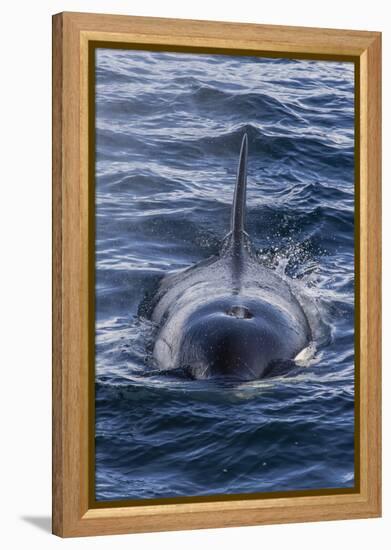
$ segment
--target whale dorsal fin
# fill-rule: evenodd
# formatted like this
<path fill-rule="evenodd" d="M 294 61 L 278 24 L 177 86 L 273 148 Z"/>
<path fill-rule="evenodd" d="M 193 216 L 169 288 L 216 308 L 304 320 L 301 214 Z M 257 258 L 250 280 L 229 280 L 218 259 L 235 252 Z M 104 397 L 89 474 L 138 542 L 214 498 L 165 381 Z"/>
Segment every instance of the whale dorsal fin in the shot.
<path fill-rule="evenodd" d="M 246 197 L 247 177 L 248 138 L 246 133 L 245 133 L 242 140 L 235 188 L 231 216 L 231 229 L 230 227 L 231 242 L 235 250 L 242 248 L 243 243 L 243 239 L 245 232 Z"/>

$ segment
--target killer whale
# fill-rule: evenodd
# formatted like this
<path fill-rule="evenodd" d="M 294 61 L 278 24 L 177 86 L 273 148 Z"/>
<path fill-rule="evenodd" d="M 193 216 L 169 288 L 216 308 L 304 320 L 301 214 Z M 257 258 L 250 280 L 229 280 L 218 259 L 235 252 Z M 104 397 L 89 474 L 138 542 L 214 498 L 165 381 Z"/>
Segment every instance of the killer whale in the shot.
<path fill-rule="evenodd" d="M 230 231 L 223 241 L 219 254 L 175 274 L 167 276 L 161 282 L 155 298 L 151 318 L 157 328 L 153 349 L 153 361 L 162 372 L 183 369 L 194 379 L 217 378 L 252 380 L 269 376 L 277 365 L 291 362 L 311 342 L 311 330 L 305 313 L 287 281 L 272 270 L 259 263 L 245 227 L 248 149 L 248 136 L 244 134 L 241 146 L 231 214 Z"/>

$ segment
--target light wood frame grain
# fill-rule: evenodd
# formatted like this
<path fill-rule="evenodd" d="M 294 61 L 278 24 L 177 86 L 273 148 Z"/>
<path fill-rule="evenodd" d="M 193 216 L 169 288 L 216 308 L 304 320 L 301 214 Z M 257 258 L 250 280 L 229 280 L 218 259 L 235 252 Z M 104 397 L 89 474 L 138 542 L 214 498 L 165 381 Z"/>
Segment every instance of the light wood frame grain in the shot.
<path fill-rule="evenodd" d="M 374 32 L 288 27 L 74 13 L 63 13 L 53 16 L 53 533 L 63 537 L 167 530 L 190 529 L 323 520 L 375 517 L 381 515 L 381 309 L 381 220 L 381 34 Z M 356 250 L 360 282 L 355 301 L 359 305 L 358 334 L 359 375 L 357 379 L 359 400 L 356 415 L 359 466 L 358 485 L 354 492 L 331 494 L 272 495 L 267 498 L 243 498 L 234 500 L 192 501 L 138 506 L 92 507 L 90 496 L 91 475 L 89 458 L 91 401 L 89 389 L 88 366 L 91 359 L 90 323 L 89 234 L 91 223 L 89 208 L 89 138 L 88 84 L 89 44 L 93 41 L 154 45 L 163 48 L 201 47 L 209 51 L 235 50 L 248 53 L 331 59 L 345 57 L 356 63 L 356 90 L 360 101 L 356 113 L 356 151 L 357 209 L 359 224 L 355 232 L 360 246 Z"/>

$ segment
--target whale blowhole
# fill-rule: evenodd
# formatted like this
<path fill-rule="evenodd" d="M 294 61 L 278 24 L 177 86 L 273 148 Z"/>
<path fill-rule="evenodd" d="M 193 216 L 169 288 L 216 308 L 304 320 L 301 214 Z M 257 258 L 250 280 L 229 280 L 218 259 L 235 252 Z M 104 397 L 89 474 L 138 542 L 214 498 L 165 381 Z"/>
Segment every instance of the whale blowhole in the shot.
<path fill-rule="evenodd" d="M 234 317 L 238 319 L 249 319 L 253 318 L 253 314 L 251 312 L 246 306 L 240 305 L 234 305 L 225 313 L 228 315 Z"/>

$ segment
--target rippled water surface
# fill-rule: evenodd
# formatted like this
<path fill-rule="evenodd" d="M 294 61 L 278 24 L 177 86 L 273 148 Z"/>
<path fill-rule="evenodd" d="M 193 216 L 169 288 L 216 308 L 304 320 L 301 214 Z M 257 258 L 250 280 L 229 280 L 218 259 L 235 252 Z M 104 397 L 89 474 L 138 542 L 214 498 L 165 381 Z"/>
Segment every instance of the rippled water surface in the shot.
<path fill-rule="evenodd" d="M 349 63 L 98 49 L 96 56 L 96 494 L 98 500 L 138 499 L 217 494 L 351 487 L 354 483 L 354 67 Z M 314 353 L 300 358 L 292 372 L 285 376 L 238 384 L 194 380 L 152 372 L 148 355 L 155 328 L 144 312 L 161 278 L 219 252 L 219 244 L 227 233 L 241 137 L 245 131 L 249 137 L 247 229 L 263 263 L 281 273 L 305 299 L 314 322 Z"/>

